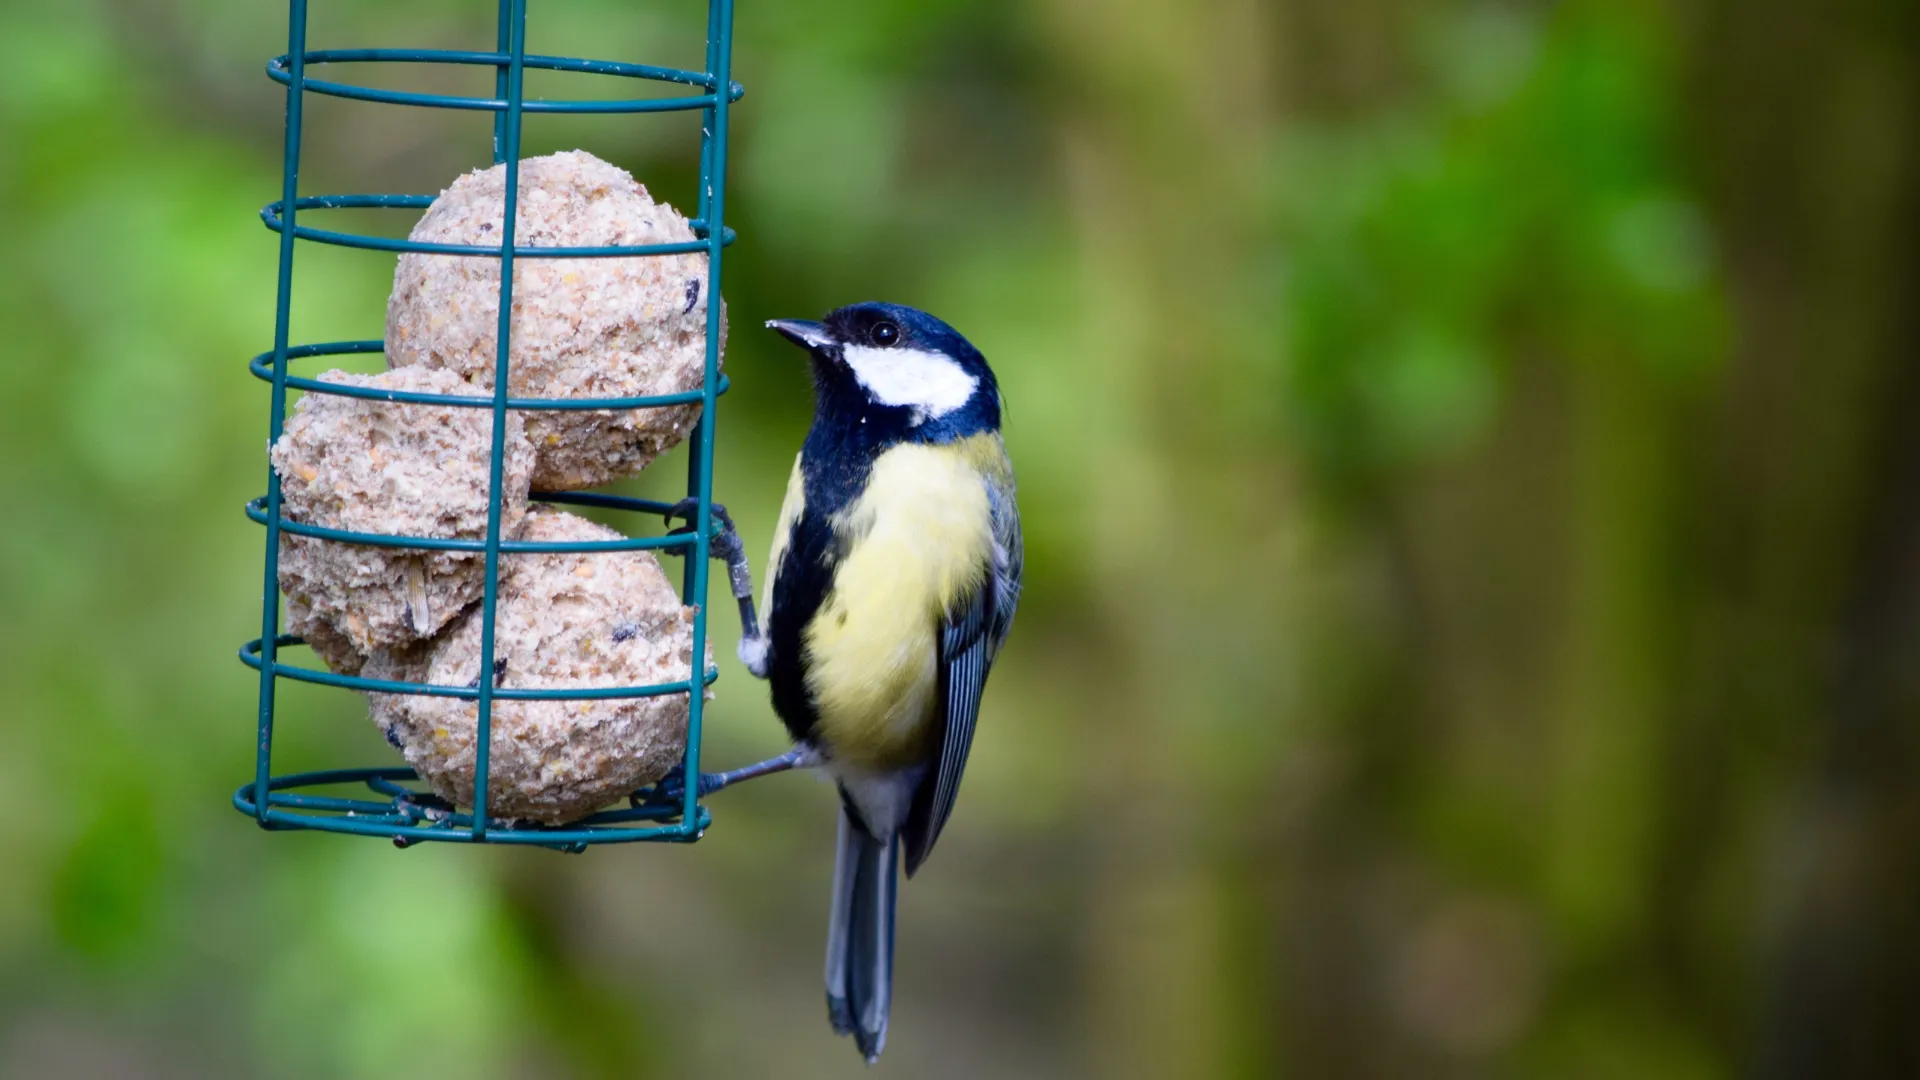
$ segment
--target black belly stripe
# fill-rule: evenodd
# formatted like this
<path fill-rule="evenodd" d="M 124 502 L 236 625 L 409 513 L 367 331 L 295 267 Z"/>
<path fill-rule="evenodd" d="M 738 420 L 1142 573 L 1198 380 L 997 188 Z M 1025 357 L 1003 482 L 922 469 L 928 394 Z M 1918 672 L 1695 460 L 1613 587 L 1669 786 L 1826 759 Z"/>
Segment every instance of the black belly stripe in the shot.
<path fill-rule="evenodd" d="M 770 639 L 769 670 L 773 706 L 794 739 L 809 741 L 819 718 L 815 703 L 806 686 L 802 654 L 803 634 L 831 590 L 834 570 L 832 536 L 824 517 L 815 514 L 810 504 L 804 514 L 793 523 L 788 546 L 776 573 L 768 630 Z"/>

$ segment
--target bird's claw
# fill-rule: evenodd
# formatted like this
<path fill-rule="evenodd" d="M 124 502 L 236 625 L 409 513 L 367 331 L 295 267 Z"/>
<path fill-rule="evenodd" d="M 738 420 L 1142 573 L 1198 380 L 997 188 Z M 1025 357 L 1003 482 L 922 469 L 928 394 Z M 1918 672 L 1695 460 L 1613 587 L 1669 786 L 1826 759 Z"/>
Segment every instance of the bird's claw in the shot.
<path fill-rule="evenodd" d="M 710 504 L 711 517 L 718 527 L 712 530 L 709 541 L 710 557 L 733 564 L 744 558 L 744 547 L 731 516 L 724 505 L 715 502 Z M 694 497 L 687 497 L 674 504 L 663 513 L 664 521 L 670 525 L 675 518 L 684 519 L 688 524 L 670 530 L 667 535 L 672 536 L 688 535 L 697 531 L 697 516 L 700 500 Z"/>
<path fill-rule="evenodd" d="M 696 521 L 700 500 L 696 497 L 686 497 L 667 508 L 663 513 L 663 518 L 668 525 L 676 518 L 685 519 L 689 524 L 674 532 L 678 533 L 692 530 Z M 716 502 L 709 505 L 712 518 L 720 523 L 721 531 L 731 533 L 735 532 L 734 522 L 724 505 Z"/>
<path fill-rule="evenodd" d="M 630 804 L 636 807 L 643 806 L 677 805 L 685 799 L 685 765 L 675 765 L 667 774 L 650 786 L 634 793 L 630 798 Z M 709 794 L 708 776 L 702 774 L 698 798 Z"/>

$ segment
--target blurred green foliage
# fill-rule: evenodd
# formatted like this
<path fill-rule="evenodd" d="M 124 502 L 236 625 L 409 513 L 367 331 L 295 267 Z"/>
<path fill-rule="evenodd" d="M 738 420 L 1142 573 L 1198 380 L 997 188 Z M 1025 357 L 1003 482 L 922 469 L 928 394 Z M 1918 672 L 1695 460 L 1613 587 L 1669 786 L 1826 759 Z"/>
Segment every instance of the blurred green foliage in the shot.
<path fill-rule="evenodd" d="M 968 333 L 1001 373 L 1029 543 L 1029 587 L 942 857 L 905 892 L 892 1072 L 928 1076 L 1884 1076 L 1920 1074 L 1915 785 L 1920 532 L 1914 427 L 1915 17 L 1865 0 L 1816 16 L 1782 0 L 1683 4 L 1250 0 L 827 0 L 740 6 L 728 296 L 732 323 L 717 488 L 761 551 L 808 416 L 804 366 L 758 324 L 875 297 L 927 307 Z M 257 630 L 262 539 L 239 510 L 264 484 L 265 390 L 242 366 L 272 340 L 274 238 L 254 216 L 278 191 L 282 96 L 259 68 L 285 45 L 284 10 L 231 0 L 12 0 L 0 28 L 0 712 L 0 1076 L 831 1076 L 857 1067 L 823 1022 L 817 979 L 833 819 L 826 788 L 786 777 L 717 796 L 713 832 L 697 847 L 549 853 L 421 849 L 253 830 L 225 801 L 251 768 L 255 681 L 232 652 Z M 303 191 L 433 191 L 487 158 L 487 118 L 311 99 Z M 533 49 L 698 67 L 704 14 L 697 2 L 532 4 Z M 690 207 L 698 123 L 670 117 L 528 119 L 528 154 L 585 145 Z M 379 336 L 392 266 L 383 256 L 306 246 L 297 255 L 296 342 Z M 314 5 L 311 46 L 490 47 L 487 4 L 345 0 Z M 276 756 L 281 771 L 391 759 L 353 696 L 286 686 Z M 726 616 L 708 761 L 745 761 L 781 744 L 761 689 L 732 662 Z M 477 90 L 486 72 L 350 70 L 384 86 Z M 680 453 L 625 487 L 658 497 L 680 487 Z M 614 87 L 543 75 L 533 94 L 602 94 Z M 366 213 L 352 227 L 402 233 L 410 221 Z"/>

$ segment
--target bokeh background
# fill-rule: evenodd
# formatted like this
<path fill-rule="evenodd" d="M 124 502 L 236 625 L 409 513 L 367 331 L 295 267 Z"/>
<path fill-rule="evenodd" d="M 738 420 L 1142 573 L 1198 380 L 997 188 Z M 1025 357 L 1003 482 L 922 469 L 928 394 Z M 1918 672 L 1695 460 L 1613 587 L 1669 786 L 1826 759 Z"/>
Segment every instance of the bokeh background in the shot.
<path fill-rule="evenodd" d="M 717 478 L 759 561 L 810 407 L 801 357 L 757 325 L 873 297 L 925 306 L 967 332 L 1000 371 L 1028 533 L 1028 592 L 988 700 L 966 792 L 936 860 L 904 891 L 894 1034 L 878 1074 L 937 1077 L 1888 1077 L 1920 1075 L 1920 123 L 1920 18 L 1893 0 L 1521 3 L 1489 0 L 746 0 L 740 10 L 727 295 L 734 322 Z M 257 632 L 262 535 L 239 511 L 263 487 L 267 392 L 243 364 L 271 341 L 275 239 L 254 216 L 277 193 L 283 94 L 260 70 L 285 44 L 285 9 L 262 0 L 4 0 L 0 20 L 0 1067 L 3 1077 L 828 1077 L 862 1069 L 826 1026 L 818 981 L 834 820 L 831 789 L 792 775 L 718 795 L 703 843 L 556 855 L 261 833 L 227 805 L 250 771 L 255 680 L 233 651 Z M 311 98 L 303 191 L 435 191 L 488 156 L 487 118 Z M 541 0 L 530 6 L 533 50 L 699 66 L 704 8 L 688 0 Z M 693 203 L 694 119 L 527 119 L 528 153 L 584 146 L 631 169 L 662 198 Z M 491 47 L 492 7 L 477 0 L 316 2 L 311 45 Z M 380 335 L 390 257 L 303 245 L 297 260 L 296 342 Z M 281 770 L 391 760 L 353 694 L 283 689 Z M 707 760 L 741 763 L 782 745 L 762 688 L 724 656 Z M 383 86 L 484 90 L 486 73 L 356 68 L 343 76 Z M 546 76 L 531 94 L 610 95 L 626 88 Z M 676 457 L 626 489 L 664 495 L 684 474 Z M 394 214 L 341 223 L 403 234 Z M 738 628 L 720 604 L 721 653 Z"/>

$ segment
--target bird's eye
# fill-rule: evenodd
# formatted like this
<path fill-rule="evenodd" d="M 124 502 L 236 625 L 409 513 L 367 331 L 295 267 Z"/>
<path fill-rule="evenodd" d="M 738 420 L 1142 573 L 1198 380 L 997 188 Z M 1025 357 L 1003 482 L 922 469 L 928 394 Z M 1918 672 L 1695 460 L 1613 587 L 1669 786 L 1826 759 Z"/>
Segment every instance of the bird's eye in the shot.
<path fill-rule="evenodd" d="M 898 326 L 894 322 L 882 320 L 873 325 L 870 331 L 870 338 L 875 345 L 883 347 L 893 346 L 898 340 L 900 335 Z"/>

